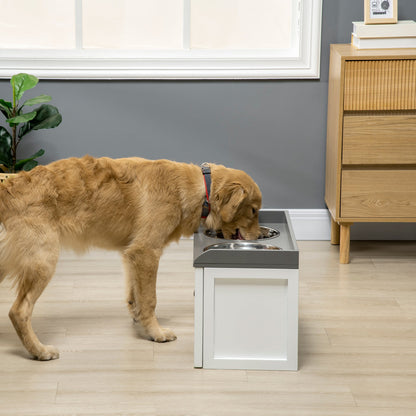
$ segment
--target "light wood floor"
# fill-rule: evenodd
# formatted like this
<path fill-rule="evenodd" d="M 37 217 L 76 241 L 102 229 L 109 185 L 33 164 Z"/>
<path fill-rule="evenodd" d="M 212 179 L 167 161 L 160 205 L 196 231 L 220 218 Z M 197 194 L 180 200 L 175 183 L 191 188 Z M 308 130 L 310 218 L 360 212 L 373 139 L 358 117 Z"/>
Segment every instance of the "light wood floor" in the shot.
<path fill-rule="evenodd" d="M 202 370 L 193 368 L 193 289 L 192 240 L 185 240 L 167 249 L 160 266 L 158 315 L 162 324 L 175 330 L 179 340 L 165 344 L 156 344 L 140 338 L 128 315 L 124 302 L 124 284 L 121 264 L 116 254 L 95 252 L 81 258 L 67 254 L 62 257 L 55 277 L 38 302 L 34 315 L 34 327 L 42 341 L 60 347 L 61 359 L 49 362 L 31 361 L 21 345 L 7 315 L 13 299 L 13 294 L 7 281 L 0 286 L 0 415 L 104 415 L 172 415 L 351 416 L 414 416 L 416 412 L 416 242 L 351 242 L 351 264 L 339 265 L 338 247 L 331 247 L 329 242 L 299 242 L 301 256 L 300 289 L 299 354 L 299 372 L 260 371 Z"/>

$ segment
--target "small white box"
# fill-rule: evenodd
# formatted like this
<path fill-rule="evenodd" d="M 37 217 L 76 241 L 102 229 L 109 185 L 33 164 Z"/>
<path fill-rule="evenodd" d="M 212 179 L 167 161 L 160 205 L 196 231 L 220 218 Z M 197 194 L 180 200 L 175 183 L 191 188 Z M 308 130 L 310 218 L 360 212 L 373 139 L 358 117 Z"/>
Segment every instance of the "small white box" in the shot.
<path fill-rule="evenodd" d="M 299 274 L 298 269 L 238 268 L 219 268 L 204 267 L 195 269 L 195 333 L 194 366 L 212 369 L 282 370 L 298 370 L 298 288 Z"/>

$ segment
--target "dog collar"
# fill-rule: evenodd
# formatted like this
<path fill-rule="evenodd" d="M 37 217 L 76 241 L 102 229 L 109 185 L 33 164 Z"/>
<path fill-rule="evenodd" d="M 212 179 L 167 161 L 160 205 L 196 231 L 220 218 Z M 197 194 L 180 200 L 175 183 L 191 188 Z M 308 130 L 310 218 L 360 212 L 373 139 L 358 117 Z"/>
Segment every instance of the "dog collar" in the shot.
<path fill-rule="evenodd" d="M 208 164 L 204 162 L 201 166 L 201 168 L 204 180 L 205 190 L 205 195 L 204 202 L 202 206 L 202 211 L 201 218 L 202 218 L 206 219 L 210 212 L 210 202 L 211 180 L 211 170 Z"/>

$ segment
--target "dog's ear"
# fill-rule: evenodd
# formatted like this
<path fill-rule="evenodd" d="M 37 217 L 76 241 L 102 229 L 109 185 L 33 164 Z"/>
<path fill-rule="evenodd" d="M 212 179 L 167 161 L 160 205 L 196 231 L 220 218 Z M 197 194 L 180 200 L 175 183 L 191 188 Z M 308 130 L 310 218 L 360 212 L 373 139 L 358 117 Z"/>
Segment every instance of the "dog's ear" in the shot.
<path fill-rule="evenodd" d="M 243 186 L 239 183 L 232 183 L 230 184 L 225 184 L 218 192 L 216 196 L 219 206 L 219 212 L 221 217 L 223 221 L 227 223 L 231 222 L 234 218 L 237 211 L 241 204 L 245 200 L 247 193 Z"/>

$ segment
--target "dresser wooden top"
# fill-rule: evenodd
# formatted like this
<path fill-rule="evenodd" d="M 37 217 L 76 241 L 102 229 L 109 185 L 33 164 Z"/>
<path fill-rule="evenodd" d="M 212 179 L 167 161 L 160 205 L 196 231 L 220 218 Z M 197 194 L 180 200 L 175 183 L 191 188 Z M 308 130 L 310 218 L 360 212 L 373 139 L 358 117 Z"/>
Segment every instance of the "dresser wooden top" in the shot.
<path fill-rule="evenodd" d="M 343 59 L 348 60 L 372 59 L 376 60 L 381 59 L 416 59 L 416 48 L 410 48 L 382 49 L 358 49 L 350 44 L 330 44 L 331 53 L 336 53 L 340 55 Z"/>

